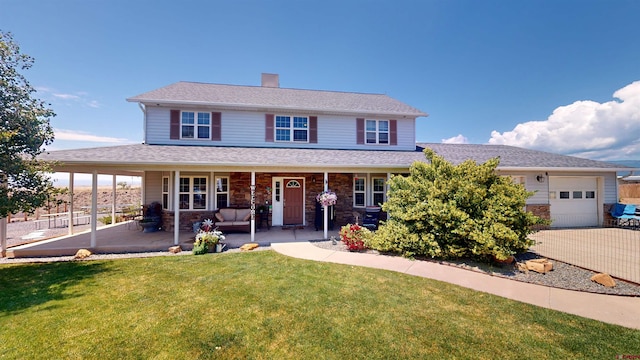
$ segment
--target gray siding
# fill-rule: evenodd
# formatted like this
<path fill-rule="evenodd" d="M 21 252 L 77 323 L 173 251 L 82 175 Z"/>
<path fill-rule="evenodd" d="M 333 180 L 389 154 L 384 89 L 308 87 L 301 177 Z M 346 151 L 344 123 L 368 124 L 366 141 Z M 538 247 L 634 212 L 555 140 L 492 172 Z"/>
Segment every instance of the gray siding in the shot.
<path fill-rule="evenodd" d="M 152 202 L 156 201 L 162 203 L 162 172 L 156 171 L 145 171 L 145 177 L 144 181 L 145 185 L 145 199 L 143 199 L 143 202 L 146 206 Z"/>
<path fill-rule="evenodd" d="M 415 150 L 415 119 L 397 119 L 397 145 L 357 145 L 356 140 L 356 116 L 318 115 L 318 143 L 276 142 L 265 142 L 265 112 L 235 111 L 222 111 L 222 127 L 221 131 L 222 141 L 198 140 L 171 140 L 169 132 L 170 120 L 170 108 L 147 106 L 146 111 L 146 140 L 148 144 L 167 145 L 195 145 L 261 147 L 347 149 L 374 150 Z M 306 114 L 270 111 L 267 113 L 310 116 L 316 116 L 316 114 Z M 209 111 L 217 111 L 214 109 L 192 109 L 183 107 L 182 110 Z M 368 116 L 367 119 L 377 119 Z M 387 118 L 377 118 L 387 120 Z"/>
<path fill-rule="evenodd" d="M 525 185 L 526 189 L 535 193 L 532 197 L 528 199 L 527 204 L 549 204 L 549 176 L 555 176 L 600 177 L 603 181 L 603 191 L 600 197 L 604 204 L 613 203 L 617 202 L 617 181 L 615 172 L 606 173 L 600 172 L 548 172 L 548 177 L 546 174 L 544 182 L 538 182 L 535 177 L 544 173 L 541 172 L 500 172 L 501 175 L 526 176 Z"/>

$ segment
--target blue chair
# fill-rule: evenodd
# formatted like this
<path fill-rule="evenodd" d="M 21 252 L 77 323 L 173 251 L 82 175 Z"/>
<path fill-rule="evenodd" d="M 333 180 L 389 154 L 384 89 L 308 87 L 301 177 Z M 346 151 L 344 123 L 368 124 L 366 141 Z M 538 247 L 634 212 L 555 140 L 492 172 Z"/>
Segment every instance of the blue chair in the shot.
<path fill-rule="evenodd" d="M 617 203 L 611 208 L 610 213 L 614 220 L 614 225 L 622 227 L 629 227 L 635 229 L 640 228 L 640 214 L 638 214 L 638 210 L 636 205 L 630 204 L 625 204 Z"/>

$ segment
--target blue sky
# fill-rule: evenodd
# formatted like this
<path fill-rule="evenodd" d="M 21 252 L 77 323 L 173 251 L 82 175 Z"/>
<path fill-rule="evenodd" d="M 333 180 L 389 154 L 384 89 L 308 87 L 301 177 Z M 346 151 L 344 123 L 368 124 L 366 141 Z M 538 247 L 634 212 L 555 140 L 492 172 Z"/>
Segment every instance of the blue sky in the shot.
<path fill-rule="evenodd" d="M 629 0 L 531 1 L 524 0 L 360 1 L 246 1 L 58 0 L 54 1 L 0 0 L 0 30 L 12 32 L 23 52 L 35 58 L 35 66 L 24 73 L 42 99 L 47 101 L 58 115 L 51 121 L 57 136 L 49 150 L 137 143 L 142 142 L 142 113 L 137 105 L 124 99 L 180 80 L 259 86 L 261 72 L 279 73 L 281 87 L 379 93 L 385 93 L 430 114 L 417 120 L 417 141 L 508 144 L 601 160 L 640 160 L 640 25 L 640 1 Z"/>

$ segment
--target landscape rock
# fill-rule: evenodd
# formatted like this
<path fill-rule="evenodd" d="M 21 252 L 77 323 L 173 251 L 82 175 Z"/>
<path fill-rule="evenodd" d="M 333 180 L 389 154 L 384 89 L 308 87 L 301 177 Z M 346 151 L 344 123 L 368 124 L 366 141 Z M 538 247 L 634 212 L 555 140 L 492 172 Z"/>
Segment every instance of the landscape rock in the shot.
<path fill-rule="evenodd" d="M 180 246 L 178 245 L 174 246 L 173 246 L 168 249 L 170 253 L 176 254 L 177 253 L 181 252 L 182 250 Z"/>
<path fill-rule="evenodd" d="M 534 260 L 529 260 L 525 262 L 526 269 L 540 273 L 545 274 L 550 271 L 553 270 L 553 264 L 547 259 L 532 259 Z"/>
<path fill-rule="evenodd" d="M 616 284 L 614 280 L 609 274 L 604 273 L 601 273 L 594 275 L 591 277 L 591 281 L 593 281 L 597 283 L 606 287 L 615 287 Z"/>
<path fill-rule="evenodd" d="M 74 259 L 84 259 L 92 255 L 92 254 L 89 250 L 85 249 L 79 249 L 76 254 L 75 253 Z"/>
<path fill-rule="evenodd" d="M 260 246 L 256 243 L 248 243 L 246 244 L 245 244 L 240 247 L 241 251 L 249 251 L 254 249 Z"/>

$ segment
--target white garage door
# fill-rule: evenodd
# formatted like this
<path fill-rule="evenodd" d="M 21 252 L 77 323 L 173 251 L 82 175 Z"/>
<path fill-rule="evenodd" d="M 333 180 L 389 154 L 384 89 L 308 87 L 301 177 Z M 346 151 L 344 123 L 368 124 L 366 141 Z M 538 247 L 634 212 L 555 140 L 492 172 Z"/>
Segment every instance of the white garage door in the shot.
<path fill-rule="evenodd" d="M 598 218 L 597 181 L 596 177 L 549 177 L 549 184 L 550 212 L 552 223 L 552 227 L 566 227 L 599 226 Z"/>

